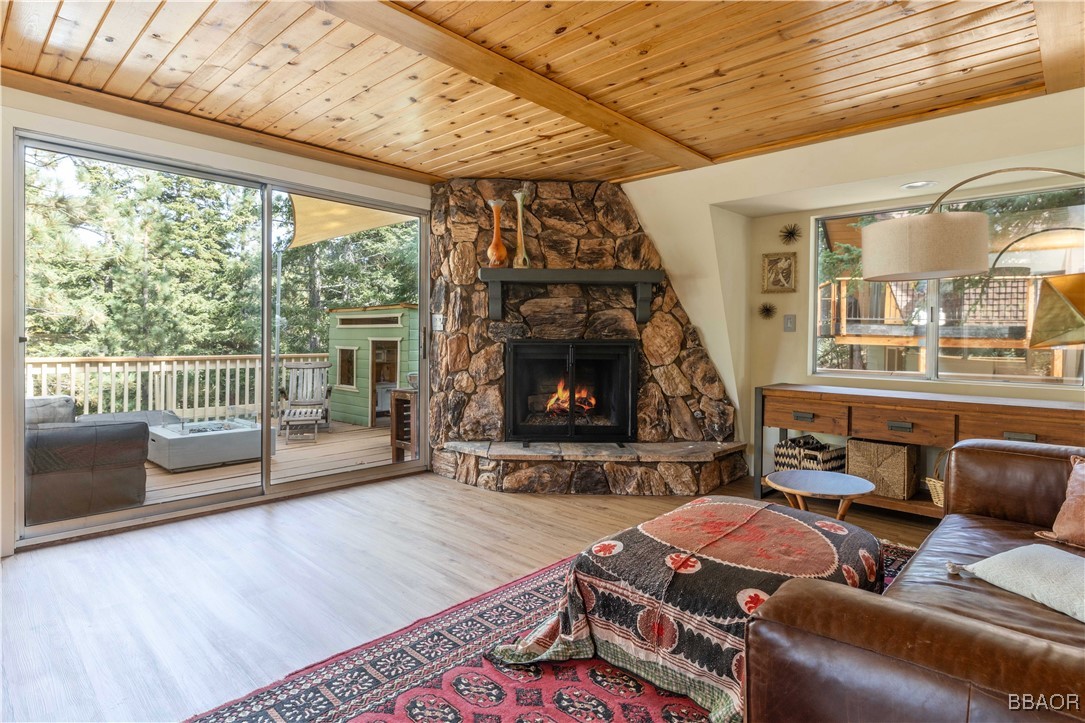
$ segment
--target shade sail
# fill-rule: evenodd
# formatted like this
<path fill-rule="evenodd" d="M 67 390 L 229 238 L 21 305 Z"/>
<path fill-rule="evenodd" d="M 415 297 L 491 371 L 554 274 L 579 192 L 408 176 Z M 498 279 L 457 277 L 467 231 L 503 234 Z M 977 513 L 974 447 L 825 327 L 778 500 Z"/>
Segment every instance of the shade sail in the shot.
<path fill-rule="evenodd" d="M 413 216 L 334 201 L 293 194 L 289 194 L 293 205 L 295 225 L 294 236 L 288 248 L 295 248 L 372 229 L 418 219 Z"/>

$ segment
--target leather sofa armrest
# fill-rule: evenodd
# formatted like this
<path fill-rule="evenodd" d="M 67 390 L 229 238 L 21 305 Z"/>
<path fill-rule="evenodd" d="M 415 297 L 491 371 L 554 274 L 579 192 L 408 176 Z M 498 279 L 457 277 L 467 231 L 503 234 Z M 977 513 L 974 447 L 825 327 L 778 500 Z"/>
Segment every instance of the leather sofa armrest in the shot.
<path fill-rule="evenodd" d="M 794 579 L 785 583 L 756 612 L 746 629 L 746 721 L 868 720 L 872 721 L 1003 720 L 1019 718 L 1010 708 L 1011 694 L 1076 696 L 1076 711 L 1068 705 L 1070 718 L 1079 718 L 1085 708 L 1085 659 L 1078 650 L 967 618 L 890 599 L 836 583 L 820 580 Z"/>
<path fill-rule="evenodd" d="M 1085 448 L 1010 441 L 973 439 L 960 442 L 949 452 L 946 469 L 946 514 L 970 514 L 1014 521 L 1046 528 L 1051 527 L 1065 499 L 1067 483 L 1071 470 L 1070 457 L 1075 454 L 1085 456 Z"/>

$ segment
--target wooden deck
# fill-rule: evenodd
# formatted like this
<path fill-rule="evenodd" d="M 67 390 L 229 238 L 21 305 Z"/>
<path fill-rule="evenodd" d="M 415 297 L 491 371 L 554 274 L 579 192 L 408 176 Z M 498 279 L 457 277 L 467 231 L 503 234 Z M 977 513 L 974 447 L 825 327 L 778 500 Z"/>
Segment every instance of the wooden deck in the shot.
<path fill-rule="evenodd" d="M 364 427 L 333 420 L 329 429 L 320 429 L 316 441 L 291 441 L 288 445 L 284 435 L 276 439 L 276 451 L 272 458 L 272 483 L 276 484 L 328 474 L 359 470 L 392 463 L 389 427 Z M 257 486 L 260 482 L 260 463 L 255 461 L 184 472 L 172 473 L 148 461 L 147 466 L 147 505 Z"/>

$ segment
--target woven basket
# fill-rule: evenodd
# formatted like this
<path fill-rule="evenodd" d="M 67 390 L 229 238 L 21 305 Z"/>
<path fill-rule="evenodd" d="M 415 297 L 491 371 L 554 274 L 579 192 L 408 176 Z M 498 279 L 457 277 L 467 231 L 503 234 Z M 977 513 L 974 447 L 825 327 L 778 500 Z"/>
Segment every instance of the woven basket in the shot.
<path fill-rule="evenodd" d="M 785 440 L 774 446 L 774 465 L 776 470 L 799 470 L 839 471 L 845 469 L 846 448 L 842 446 L 833 446 L 821 442 L 811 435 L 805 435 L 800 437 Z"/>
<path fill-rule="evenodd" d="M 908 499 L 915 494 L 917 483 L 916 466 L 918 455 L 916 445 L 887 443 L 851 438 L 847 444 L 847 473 L 869 480 L 875 485 L 873 495 L 896 499 Z"/>
<path fill-rule="evenodd" d="M 932 501 L 939 507 L 944 507 L 944 481 L 936 476 L 926 476 L 925 482 L 930 491 Z M 944 475 L 944 469 L 942 465 L 949 451 L 948 449 L 941 452 L 938 457 L 935 464 L 933 474 L 936 475 Z M 941 473 L 940 468 L 943 470 Z"/>

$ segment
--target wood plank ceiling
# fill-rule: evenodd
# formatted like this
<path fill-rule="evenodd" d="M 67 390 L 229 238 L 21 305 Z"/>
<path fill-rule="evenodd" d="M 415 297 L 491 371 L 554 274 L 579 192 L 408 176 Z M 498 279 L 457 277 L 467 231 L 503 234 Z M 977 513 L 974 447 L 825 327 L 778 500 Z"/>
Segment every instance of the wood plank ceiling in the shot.
<path fill-rule="evenodd" d="M 796 1 L 686 2 L 413 0 L 394 3 L 171 0 L 165 2 L 18 0 L 3 3 L 2 68 L 4 85 L 288 152 L 426 182 L 449 177 L 498 177 L 620 180 L 673 171 L 1085 85 L 1081 2 Z"/>

